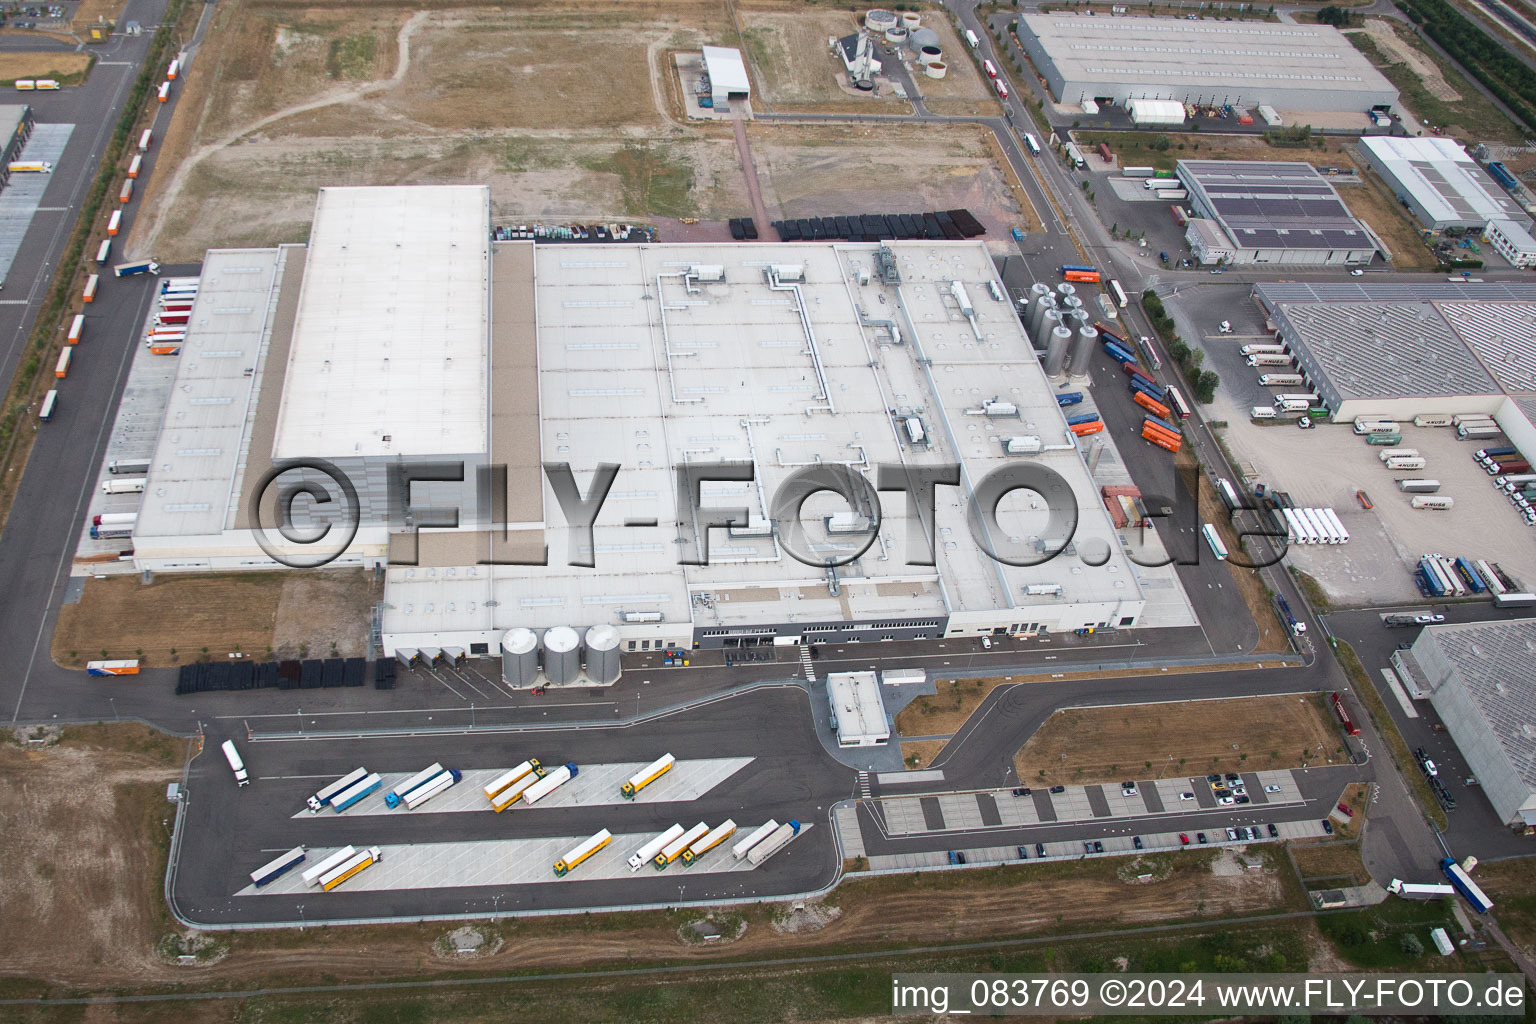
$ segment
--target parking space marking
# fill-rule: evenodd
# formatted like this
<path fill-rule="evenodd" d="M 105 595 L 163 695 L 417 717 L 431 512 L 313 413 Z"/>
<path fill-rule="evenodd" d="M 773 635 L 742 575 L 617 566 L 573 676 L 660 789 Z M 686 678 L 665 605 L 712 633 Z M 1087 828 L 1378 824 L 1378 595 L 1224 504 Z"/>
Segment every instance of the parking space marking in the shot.
<path fill-rule="evenodd" d="M 579 766 L 578 775 L 530 808 L 519 801 L 508 812 L 530 813 L 546 807 L 616 805 L 628 802 L 643 803 L 694 801 L 754 761 L 751 757 L 705 759 L 681 760 L 665 775 L 637 793 L 632 801 L 627 801 L 619 794 L 620 785 L 650 762 L 628 762 Z M 340 812 L 326 811 L 314 816 L 307 809 L 294 812 L 292 819 L 339 815 L 350 817 L 391 814 L 490 811 L 490 807 L 483 790 L 485 786 L 509 769 L 509 767 L 463 771 L 463 779 L 413 813 L 387 807 L 383 796 L 416 773 L 394 773 L 383 775 L 381 788 L 354 806 Z"/>
<path fill-rule="evenodd" d="M 888 835 L 902 835 L 928 831 L 925 821 L 920 798 L 916 797 L 883 798 L 880 802 L 886 821 Z"/>
<path fill-rule="evenodd" d="M 41 201 L 52 175 L 45 173 L 14 173 L 0 194 L 0 282 L 7 278 L 34 215 L 41 210 Z M 32 133 L 16 159 L 20 162 L 47 162 L 58 166 L 74 128 L 73 124 L 41 124 L 33 125 Z"/>
<path fill-rule="evenodd" d="M 1007 826 L 1035 825 L 1041 823 L 1034 801 L 1029 797 L 1017 797 L 1000 793 L 994 798 L 1002 825 Z"/>
<path fill-rule="evenodd" d="M 553 875 L 553 864 L 588 836 L 515 839 L 423 844 L 379 845 L 381 859 L 333 891 L 383 891 L 472 886 L 507 886 L 645 877 L 657 870 L 647 865 L 631 873 L 626 860 L 656 833 L 616 834 L 610 844 L 561 879 Z M 233 895 L 326 895 L 318 888 L 304 885 L 302 872 L 337 849 L 316 847 L 309 850 L 305 862 L 265 887 L 245 886 Z M 682 878 L 748 871 L 753 867 L 747 860 L 736 861 L 731 854 L 734 836 L 699 859 L 694 866 L 685 869 L 679 860 L 667 869 L 668 876 Z M 736 836 L 747 836 L 761 824 L 739 825 Z M 815 826 L 803 822 L 798 838 Z"/>
<path fill-rule="evenodd" d="M 982 827 L 982 820 L 975 794 L 961 794 L 938 796 L 938 800 L 945 826 L 946 831 L 960 829 L 973 829 Z"/>

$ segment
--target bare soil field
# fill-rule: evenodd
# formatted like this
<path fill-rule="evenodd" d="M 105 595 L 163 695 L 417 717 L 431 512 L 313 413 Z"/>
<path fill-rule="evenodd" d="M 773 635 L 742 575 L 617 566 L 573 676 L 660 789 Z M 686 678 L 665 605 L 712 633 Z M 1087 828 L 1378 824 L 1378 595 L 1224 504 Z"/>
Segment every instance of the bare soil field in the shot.
<path fill-rule="evenodd" d="M 827 103 L 842 104 L 850 99 L 838 83 L 846 76 L 843 64 L 828 45 L 828 40 L 858 31 L 859 15 L 846 11 L 808 10 L 804 12 L 743 11 L 740 15 L 746 55 L 750 60 L 761 98 L 777 112 L 792 110 L 814 110 Z M 891 103 L 869 96 L 863 105 L 873 112 L 886 112 Z"/>
<path fill-rule="evenodd" d="M 183 743 L 136 724 L 64 729 L 61 742 L 39 745 L 0 741 L 0 829 L 6 837 L 6 869 L 0 872 L 0 932 L 7 936 L 0 976 L 97 985 L 138 984 L 171 972 L 155 951 L 169 920 L 159 892 L 170 832 L 164 823 L 174 810 L 165 800 L 166 783 L 180 778 Z"/>
<path fill-rule="evenodd" d="M 90 53 L 28 52 L 8 52 L 0 52 L 0 86 L 12 86 L 17 79 L 28 78 L 49 78 L 57 80 L 66 85 L 76 85 L 82 81 L 94 58 Z"/>
<path fill-rule="evenodd" d="M 359 656 L 365 653 L 371 609 L 380 597 L 380 584 L 362 570 L 330 572 L 261 573 L 165 576 L 146 586 L 135 577 L 120 576 L 87 580 L 80 603 L 62 606 L 52 642 L 52 659 L 66 667 L 79 667 L 94 657 L 139 658 L 151 665 L 186 663 L 207 656 L 220 659 L 237 650 L 251 657 Z"/>
<path fill-rule="evenodd" d="M 775 217 L 803 217 L 872 212 L 909 212 L 966 207 L 988 228 L 988 237 L 1006 237 L 1008 229 L 1021 223 L 1022 214 L 978 127 L 960 125 L 909 127 L 884 125 L 825 128 L 754 123 L 748 130 L 768 212 Z"/>
<path fill-rule="evenodd" d="M 1216 771 L 1281 769 L 1343 762 L 1337 730 L 1320 694 L 1308 694 L 1209 701 L 1063 710 L 1053 715 L 1017 753 L 1014 763 L 1018 778 L 1048 784 L 1090 784 L 1122 780 L 1128 771 L 1165 769 L 1168 775 L 1201 775 Z M 1084 736 L 1093 737 L 1093 743 L 1083 743 Z"/>
<path fill-rule="evenodd" d="M 1358 843 L 1343 843 L 1333 841 L 1311 844 L 1292 844 L 1290 854 L 1304 883 L 1310 888 L 1324 888 L 1351 885 L 1363 885 L 1370 881 L 1370 876 L 1362 861 Z"/>
<path fill-rule="evenodd" d="M 913 770 L 925 768 L 933 763 L 934 759 L 947 743 L 948 739 L 937 739 L 933 740 L 904 741 L 899 744 L 903 761 L 907 768 Z"/>

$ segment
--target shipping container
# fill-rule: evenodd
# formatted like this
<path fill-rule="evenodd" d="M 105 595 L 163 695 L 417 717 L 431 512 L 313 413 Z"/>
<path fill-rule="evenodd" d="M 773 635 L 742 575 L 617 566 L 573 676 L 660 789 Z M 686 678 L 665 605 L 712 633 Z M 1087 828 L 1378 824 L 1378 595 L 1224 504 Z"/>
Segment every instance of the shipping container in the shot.
<path fill-rule="evenodd" d="M 39 421 L 46 422 L 50 421 L 57 407 L 58 393 L 56 389 L 52 389 L 47 392 L 39 409 Z"/>
<path fill-rule="evenodd" d="M 1260 353 L 1246 357 L 1245 362 L 1248 367 L 1271 366 L 1294 366 L 1294 361 L 1290 355 L 1277 353 Z"/>
<path fill-rule="evenodd" d="M 1253 419 L 1272 419 L 1276 417 L 1276 412 L 1273 408 L 1267 407 L 1253 407 L 1250 411 L 1250 417 Z"/>
<path fill-rule="evenodd" d="M 738 861 L 745 859 L 750 850 L 756 845 L 771 835 L 779 828 L 779 823 L 771 819 L 743 839 L 734 844 L 732 851 L 733 858 Z"/>
<path fill-rule="evenodd" d="M 1393 433 L 1401 431 L 1398 423 L 1390 419 L 1359 417 L 1354 422 L 1354 433 L 1358 435 L 1365 435 L 1381 433 Z"/>
<path fill-rule="evenodd" d="M 1098 283 L 1101 279 L 1101 275 L 1096 271 L 1067 271 L 1063 276 L 1067 282 L 1087 283 Z"/>
<path fill-rule="evenodd" d="M 1290 373 L 1273 373 L 1269 374 L 1261 374 L 1259 380 L 1260 386 L 1273 387 L 1291 387 L 1304 385 L 1305 381 L 1303 375 Z"/>
<path fill-rule="evenodd" d="M 1104 425 L 1101 420 L 1097 422 L 1074 425 L 1069 428 L 1074 435 L 1080 437 L 1096 434 L 1104 430 Z"/>
<path fill-rule="evenodd" d="M 574 763 L 567 763 L 550 771 L 542 778 L 523 792 L 523 802 L 528 805 L 533 805 L 579 774 L 579 767 Z"/>
<path fill-rule="evenodd" d="M 1437 480 L 1422 478 L 1405 478 L 1397 481 L 1397 485 L 1400 491 L 1407 493 L 1421 493 L 1425 494 L 1436 493 L 1442 484 Z"/>
<path fill-rule="evenodd" d="M 388 807 L 393 808 L 399 805 L 409 793 L 435 779 L 444 772 L 444 767 L 439 763 L 434 763 L 427 768 L 408 778 L 385 794 L 385 802 Z"/>
<path fill-rule="evenodd" d="M 1138 390 L 1133 393 L 1132 398 L 1134 402 L 1164 420 L 1168 420 L 1172 414 L 1168 407 L 1153 399 L 1143 391 Z"/>
<path fill-rule="evenodd" d="M 331 799 L 330 804 L 333 810 L 340 813 L 382 787 L 382 777 L 376 773 L 371 773 L 349 788 Z"/>
<path fill-rule="evenodd" d="M 1386 449 L 1378 453 L 1379 460 L 1384 463 L 1393 458 L 1402 457 L 1416 457 L 1421 455 L 1419 450 L 1412 448 L 1405 447 L 1403 448 L 1392 448 Z"/>
<path fill-rule="evenodd" d="M 1367 436 L 1367 444 L 1374 446 L 1388 446 L 1400 444 L 1403 436 L 1399 433 L 1374 433 Z"/>
<path fill-rule="evenodd" d="M 317 812 L 325 806 L 329 805 L 332 799 L 349 789 L 367 777 L 369 773 L 365 767 L 360 767 L 335 780 L 318 791 L 306 801 L 312 813 Z"/>
<path fill-rule="evenodd" d="M 60 379 L 66 378 L 71 364 L 73 349 L 66 347 L 62 351 L 56 365 L 55 376 Z"/>
<path fill-rule="evenodd" d="M 298 864 L 303 862 L 306 857 L 305 849 L 302 845 L 291 849 L 250 874 L 254 886 L 259 887 L 271 882 Z"/>
<path fill-rule="evenodd" d="M 132 179 L 138 179 L 142 165 L 142 154 L 135 154 L 131 159 L 128 171 L 128 177 Z"/>
<path fill-rule="evenodd" d="M 1414 509 L 1429 510 L 1450 510 L 1454 505 L 1454 500 L 1450 497 L 1440 497 L 1416 496 L 1411 499 L 1411 505 Z"/>
<path fill-rule="evenodd" d="M 1385 461 L 1386 468 L 1393 471 L 1415 471 L 1425 469 L 1427 460 L 1419 456 L 1397 456 Z"/>
<path fill-rule="evenodd" d="M 346 846 L 328 855 L 302 873 L 301 879 L 306 886 L 311 886 L 317 884 L 320 878 L 341 864 L 351 859 L 357 852 L 353 846 Z"/>
<path fill-rule="evenodd" d="M 1181 189 L 1170 189 L 1156 192 L 1156 198 L 1161 201 L 1174 202 L 1182 201 L 1188 199 L 1188 194 L 1187 190 Z"/>
<path fill-rule="evenodd" d="M 1457 414 L 1452 417 L 1452 425 L 1458 427 L 1471 424 L 1490 423 L 1494 422 L 1493 418 L 1490 414 L 1482 413 L 1470 413 L 1468 414 Z"/>
<path fill-rule="evenodd" d="M 1438 413 L 1436 414 L 1422 414 L 1414 417 L 1414 425 L 1421 427 L 1444 427 L 1452 425 L 1452 418 L 1450 414 Z"/>
<path fill-rule="evenodd" d="M 1479 440 L 1497 437 L 1503 432 L 1496 424 L 1490 423 L 1485 424 L 1474 423 L 1472 424 L 1464 424 L 1456 428 L 1458 439 L 1465 440 Z"/>

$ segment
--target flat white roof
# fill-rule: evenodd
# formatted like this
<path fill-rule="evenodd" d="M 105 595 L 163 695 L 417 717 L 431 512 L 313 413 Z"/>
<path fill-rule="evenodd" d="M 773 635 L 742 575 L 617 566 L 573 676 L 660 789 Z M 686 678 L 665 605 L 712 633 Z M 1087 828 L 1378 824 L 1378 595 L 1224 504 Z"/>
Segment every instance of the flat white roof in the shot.
<path fill-rule="evenodd" d="M 489 250 L 489 188 L 484 186 L 330 187 L 319 191 L 273 450 L 273 458 L 459 454 L 485 452 L 488 442 Z"/>
<path fill-rule="evenodd" d="M 837 725 L 840 742 L 844 745 L 855 745 L 862 741 L 879 742 L 889 741 L 890 729 L 875 673 L 870 671 L 848 673 L 830 674 L 827 678 L 829 700 Z"/>
<path fill-rule="evenodd" d="M 704 46 L 702 52 L 704 63 L 714 92 L 731 92 L 750 93 L 750 82 L 740 50 L 731 48 Z"/>
<path fill-rule="evenodd" d="M 1372 136 L 1360 139 L 1360 146 L 1385 168 L 1397 186 L 1407 192 L 1433 221 L 1490 221 L 1498 219 L 1520 221 L 1526 218 L 1518 204 L 1478 165 L 1462 146 L 1449 139 L 1436 137 L 1404 138 Z"/>

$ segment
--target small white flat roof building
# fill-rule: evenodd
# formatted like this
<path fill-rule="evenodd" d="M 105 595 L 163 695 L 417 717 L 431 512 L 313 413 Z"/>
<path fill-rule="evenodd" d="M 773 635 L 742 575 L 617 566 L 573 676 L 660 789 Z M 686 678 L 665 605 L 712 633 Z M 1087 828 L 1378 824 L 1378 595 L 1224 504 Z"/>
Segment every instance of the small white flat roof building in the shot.
<path fill-rule="evenodd" d="M 848 747 L 880 745 L 889 742 L 890 727 L 881 696 L 876 674 L 871 671 L 860 672 L 830 674 L 827 678 L 828 694 L 840 746 Z"/>
<path fill-rule="evenodd" d="M 702 52 L 705 69 L 711 83 L 711 95 L 717 105 L 725 105 L 733 99 L 750 100 L 750 80 L 740 50 L 732 48 L 704 46 Z"/>
<path fill-rule="evenodd" d="M 484 186 L 328 187 L 319 193 L 288 361 L 273 453 L 274 458 L 456 454 L 486 450 L 488 425 L 489 268 L 490 238 L 488 188 Z"/>

